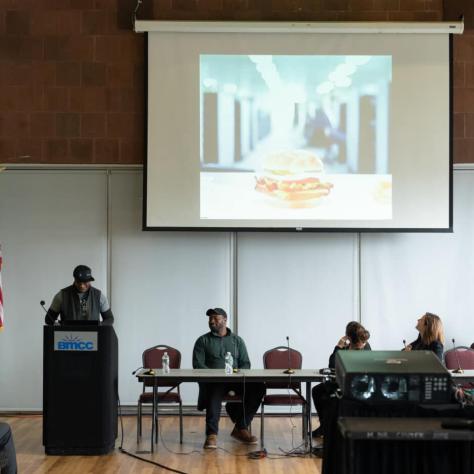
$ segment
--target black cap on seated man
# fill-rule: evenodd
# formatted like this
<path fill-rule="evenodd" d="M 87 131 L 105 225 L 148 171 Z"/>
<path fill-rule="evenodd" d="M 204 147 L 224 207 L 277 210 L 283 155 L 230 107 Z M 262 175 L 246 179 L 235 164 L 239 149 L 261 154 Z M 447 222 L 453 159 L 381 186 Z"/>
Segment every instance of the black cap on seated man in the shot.
<path fill-rule="evenodd" d="M 206 313 L 209 319 L 208 323 L 210 331 L 197 339 L 193 352 L 193 368 L 200 369 L 225 369 L 225 355 L 229 351 L 233 358 L 234 369 L 250 369 L 250 362 L 245 344 L 242 338 L 232 333 L 227 326 L 227 313 L 221 308 L 210 308 Z M 227 383 L 200 383 L 198 410 L 206 410 L 206 440 L 203 448 L 212 449 L 217 447 L 217 437 L 222 401 L 229 391 L 241 396 L 244 392 L 242 382 L 231 382 Z M 263 383 L 245 382 L 245 398 L 242 403 L 238 402 L 226 403 L 226 410 L 235 425 L 231 436 L 240 441 L 247 444 L 256 444 L 257 438 L 249 433 L 248 428 L 258 408 L 265 393 L 265 387 Z"/>
<path fill-rule="evenodd" d="M 91 269 L 85 265 L 78 265 L 73 272 L 73 276 L 74 280 L 73 284 L 61 290 L 55 295 L 45 318 L 45 323 L 52 325 L 60 315 L 62 322 L 73 320 L 94 320 L 99 321 L 101 315 L 103 320 L 103 324 L 113 324 L 114 318 L 107 299 L 105 295 L 99 290 L 91 286 L 90 282 L 95 280 L 92 275 Z"/>

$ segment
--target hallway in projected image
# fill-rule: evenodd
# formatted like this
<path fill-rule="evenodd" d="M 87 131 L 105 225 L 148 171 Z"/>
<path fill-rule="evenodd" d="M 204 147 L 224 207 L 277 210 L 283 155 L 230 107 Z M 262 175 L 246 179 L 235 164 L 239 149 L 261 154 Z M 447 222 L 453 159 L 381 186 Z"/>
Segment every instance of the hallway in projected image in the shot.
<path fill-rule="evenodd" d="M 354 219 L 391 219 L 391 177 L 389 147 L 390 90 L 392 74 L 391 56 L 200 55 L 200 152 L 201 174 L 201 218 L 224 218 L 213 203 L 216 194 L 230 207 L 236 210 L 235 218 L 256 218 L 250 210 L 239 209 L 239 204 L 233 201 L 237 192 L 253 206 L 262 207 L 259 217 L 265 216 L 265 208 L 274 215 L 274 207 L 297 209 L 314 207 L 314 202 L 330 196 L 335 205 L 332 211 L 309 212 L 307 218 L 346 218 L 348 203 L 352 206 L 354 197 L 374 209 L 367 214 L 367 209 L 354 215 Z M 278 218 L 299 218 L 296 213 L 284 211 Z M 255 191 L 277 198 L 274 202 L 263 200 Z M 288 177 L 284 184 L 275 179 L 275 175 Z M 328 175 L 338 175 L 335 180 L 339 185 L 327 180 Z M 361 175 L 372 176 L 368 187 L 366 178 L 360 179 Z M 344 179 L 341 175 L 351 175 L 353 179 Z M 290 205 L 283 205 L 282 201 L 291 201 Z"/>

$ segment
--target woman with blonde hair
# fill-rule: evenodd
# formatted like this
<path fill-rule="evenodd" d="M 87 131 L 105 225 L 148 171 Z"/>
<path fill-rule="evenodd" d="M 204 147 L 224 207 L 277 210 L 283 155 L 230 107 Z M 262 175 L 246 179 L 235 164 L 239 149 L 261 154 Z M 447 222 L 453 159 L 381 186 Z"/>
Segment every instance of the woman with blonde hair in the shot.
<path fill-rule="evenodd" d="M 432 313 L 427 312 L 418 319 L 416 327 L 419 333 L 418 338 L 403 349 L 408 351 L 412 350 L 432 350 L 442 362 L 443 356 L 443 352 L 445 339 L 443 325 L 440 317 Z"/>

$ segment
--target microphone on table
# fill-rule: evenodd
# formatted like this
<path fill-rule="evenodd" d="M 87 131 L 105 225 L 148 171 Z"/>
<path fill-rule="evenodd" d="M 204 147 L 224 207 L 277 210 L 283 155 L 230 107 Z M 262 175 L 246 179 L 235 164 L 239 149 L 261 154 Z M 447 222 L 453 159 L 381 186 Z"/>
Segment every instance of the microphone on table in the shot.
<path fill-rule="evenodd" d="M 131 373 L 133 374 L 131 375 L 134 375 L 141 369 L 145 367 L 141 366 L 139 367 Z"/>
<path fill-rule="evenodd" d="M 291 368 L 291 364 L 290 349 L 289 336 L 286 336 L 287 341 L 288 359 L 288 369 L 284 370 L 283 373 L 288 374 L 294 374 L 295 372 L 296 371 Z"/>
<path fill-rule="evenodd" d="M 455 340 L 456 339 L 452 338 L 453 348 L 455 355 L 458 367 L 454 370 L 452 372 L 457 374 L 461 374 L 465 372 L 464 371 L 461 366 L 458 353 L 455 346 Z"/>
<path fill-rule="evenodd" d="M 403 342 L 404 350 L 406 350 L 406 340 L 404 339 L 401 341 Z"/>
<path fill-rule="evenodd" d="M 40 305 L 47 314 L 47 309 L 45 307 L 45 302 L 46 301 L 42 300 L 40 301 Z"/>

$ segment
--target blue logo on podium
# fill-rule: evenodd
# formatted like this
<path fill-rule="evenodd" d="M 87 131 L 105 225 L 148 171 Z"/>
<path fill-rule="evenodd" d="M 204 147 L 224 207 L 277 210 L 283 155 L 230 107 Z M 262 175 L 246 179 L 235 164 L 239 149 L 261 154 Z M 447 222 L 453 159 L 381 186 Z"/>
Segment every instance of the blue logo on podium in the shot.
<path fill-rule="evenodd" d="M 54 351 L 97 351 L 97 332 L 64 332 L 56 331 L 54 337 Z"/>

